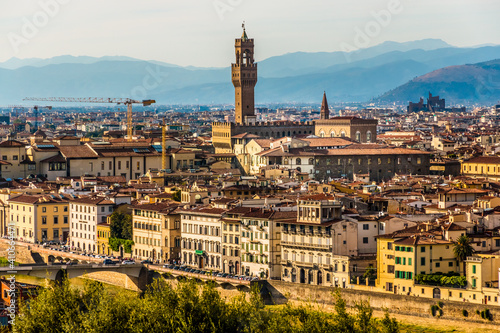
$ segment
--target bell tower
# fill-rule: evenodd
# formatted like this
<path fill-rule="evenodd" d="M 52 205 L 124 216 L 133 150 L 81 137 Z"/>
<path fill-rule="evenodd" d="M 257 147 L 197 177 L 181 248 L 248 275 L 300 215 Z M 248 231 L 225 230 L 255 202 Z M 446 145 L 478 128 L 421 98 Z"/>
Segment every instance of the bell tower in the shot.
<path fill-rule="evenodd" d="M 254 40 L 248 38 L 245 29 L 244 22 L 242 26 L 243 30 L 241 38 L 235 39 L 235 51 L 236 63 L 232 63 L 232 82 L 235 88 L 235 124 L 247 124 L 255 121 L 254 102 L 254 88 L 257 82 L 257 65 L 254 61 Z"/>

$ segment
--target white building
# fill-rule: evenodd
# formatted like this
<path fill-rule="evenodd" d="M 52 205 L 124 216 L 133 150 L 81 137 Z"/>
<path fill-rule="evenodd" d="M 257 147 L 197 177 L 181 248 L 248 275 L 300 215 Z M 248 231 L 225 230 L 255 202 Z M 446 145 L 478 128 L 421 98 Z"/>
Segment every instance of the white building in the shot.
<path fill-rule="evenodd" d="M 74 199 L 70 205 L 70 236 L 71 246 L 84 251 L 97 253 L 97 223 L 107 222 L 107 217 L 113 213 L 115 206 L 122 204 L 130 204 L 131 199 L 130 196 L 123 196 L 114 194 L 109 196 L 101 195 L 83 197 Z"/>
<path fill-rule="evenodd" d="M 222 214 L 227 210 L 219 208 L 212 208 L 208 206 L 190 209 L 180 209 L 181 221 L 181 260 L 184 264 L 206 270 L 220 271 L 222 268 L 221 256 L 222 256 L 221 246 L 222 240 L 221 225 L 221 220 Z"/>

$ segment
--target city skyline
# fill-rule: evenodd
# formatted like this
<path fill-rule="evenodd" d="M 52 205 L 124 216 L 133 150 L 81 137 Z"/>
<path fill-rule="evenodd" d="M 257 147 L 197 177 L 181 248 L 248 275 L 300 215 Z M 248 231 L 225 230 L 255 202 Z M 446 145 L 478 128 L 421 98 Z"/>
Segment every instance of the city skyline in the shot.
<path fill-rule="evenodd" d="M 240 26 L 245 20 L 249 36 L 259 40 L 259 46 L 256 50 L 256 61 L 282 54 L 301 51 L 318 52 L 349 51 L 373 46 L 388 41 L 404 42 L 429 38 L 441 39 L 453 46 L 461 47 L 488 44 L 500 44 L 500 37 L 493 35 L 500 25 L 493 14 L 500 8 L 500 4 L 490 1 L 483 2 L 480 6 L 470 1 L 453 2 L 443 1 L 437 4 L 427 1 L 416 3 L 400 0 L 364 2 L 360 4 L 311 2 L 306 4 L 298 1 L 287 2 L 265 3 L 259 0 L 250 2 L 242 0 L 217 0 L 206 2 L 186 1 L 182 3 L 167 2 L 159 4 L 151 1 L 136 3 L 129 1 L 111 1 L 104 3 L 89 0 L 84 4 L 66 0 L 45 0 L 19 4 L 9 4 L 9 8 L 1 11 L 0 20 L 1 47 L 4 51 L 0 57 L 0 63 L 12 58 L 49 58 L 60 55 L 87 56 L 126 56 L 147 60 L 158 60 L 182 66 L 225 67 L 232 61 L 232 45 L 227 42 L 242 32 Z"/>

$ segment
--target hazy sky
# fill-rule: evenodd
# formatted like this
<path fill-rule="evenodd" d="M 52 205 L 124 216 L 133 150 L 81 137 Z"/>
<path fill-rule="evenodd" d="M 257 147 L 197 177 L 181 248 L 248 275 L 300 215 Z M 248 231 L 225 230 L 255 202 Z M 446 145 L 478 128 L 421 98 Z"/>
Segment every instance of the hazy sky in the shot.
<path fill-rule="evenodd" d="M 46 58 L 59 55 L 87 55 L 92 56 L 121 55 L 150 60 L 158 60 L 181 65 L 210 66 L 227 66 L 233 59 L 233 40 L 241 34 L 241 22 L 246 21 L 248 35 L 256 40 L 256 61 L 272 56 L 297 51 L 336 51 L 341 49 L 371 46 L 387 41 L 408 41 L 426 38 L 439 38 L 455 46 L 469 46 L 489 43 L 500 44 L 500 0 L 478 0 L 474 1 L 454 0 L 349 0 L 175 0 L 0 0 L 0 63 L 14 56 L 21 58 Z"/>

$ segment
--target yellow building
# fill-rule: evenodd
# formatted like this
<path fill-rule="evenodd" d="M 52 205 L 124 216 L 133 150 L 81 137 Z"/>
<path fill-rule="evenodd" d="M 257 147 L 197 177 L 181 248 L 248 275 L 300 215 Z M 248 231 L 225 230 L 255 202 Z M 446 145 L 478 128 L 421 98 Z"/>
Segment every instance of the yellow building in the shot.
<path fill-rule="evenodd" d="M 459 273 L 460 268 L 453 253 L 453 242 L 443 239 L 438 235 L 428 232 L 418 233 L 417 227 L 412 227 L 386 235 L 377 236 L 377 279 L 376 284 L 379 289 L 396 294 L 404 294 L 422 296 L 416 291 L 415 279 L 418 274 L 446 273 L 451 272 Z"/>
<path fill-rule="evenodd" d="M 61 195 L 28 195 L 24 194 L 7 200 L 10 206 L 10 220 L 14 222 L 17 239 L 30 242 L 43 242 L 48 241 L 65 242 L 69 235 L 69 198 Z"/>
<path fill-rule="evenodd" d="M 98 254 L 107 255 L 111 255 L 113 251 L 112 250 L 109 246 L 110 228 L 110 224 L 106 223 L 107 222 L 97 223 L 97 252 Z"/>
<path fill-rule="evenodd" d="M 475 207 L 485 209 L 491 209 L 500 206 L 500 197 L 490 196 L 482 196 L 478 198 L 477 198 L 475 202 Z"/>
<path fill-rule="evenodd" d="M 4 178 L 10 178 L 12 179 L 21 177 L 23 178 L 27 177 L 31 173 L 35 173 L 35 171 L 32 164 L 26 163 L 25 159 L 26 151 L 25 147 L 26 145 L 18 141 L 12 140 L 0 142 L 0 176 Z"/>
<path fill-rule="evenodd" d="M 500 157 L 496 156 L 478 156 L 480 157 L 475 157 L 463 162 L 462 163 L 462 173 L 463 175 L 487 177 L 493 179 L 500 179 Z"/>
<path fill-rule="evenodd" d="M 145 204 L 132 206 L 133 214 L 133 235 L 134 245 L 132 255 L 140 259 L 148 259 L 161 262 L 180 259 L 180 216 L 172 213 L 179 205 L 163 202 Z"/>
<path fill-rule="evenodd" d="M 467 258 L 466 262 L 467 280 L 468 289 L 470 289 L 474 292 L 481 292 L 481 298 L 472 296 L 472 300 L 480 301 L 484 304 L 491 304 L 500 305 L 498 295 L 499 297 L 499 285 L 498 278 L 500 263 L 500 255 L 482 254 L 478 254 Z"/>

